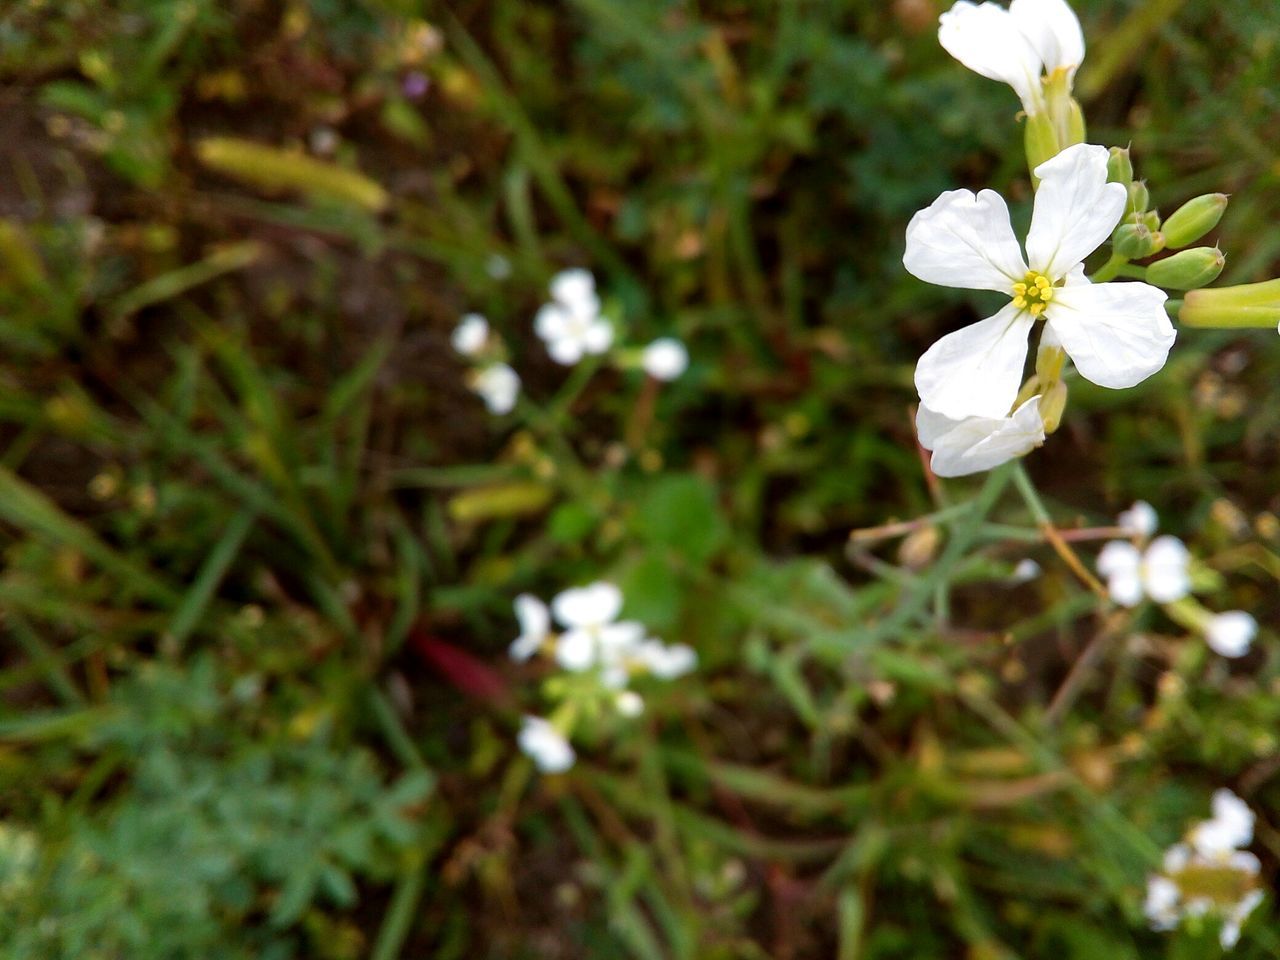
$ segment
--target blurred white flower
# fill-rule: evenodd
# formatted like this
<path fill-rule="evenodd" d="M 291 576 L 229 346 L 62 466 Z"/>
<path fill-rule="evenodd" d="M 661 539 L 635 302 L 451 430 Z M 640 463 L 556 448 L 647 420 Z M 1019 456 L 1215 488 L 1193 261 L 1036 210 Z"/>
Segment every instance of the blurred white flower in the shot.
<path fill-rule="evenodd" d="M 1188 840 L 1195 852 L 1205 857 L 1222 858 L 1252 842 L 1255 815 L 1241 799 L 1228 789 L 1218 789 L 1212 796 L 1212 818 L 1197 825 L 1188 835 Z"/>
<path fill-rule="evenodd" d="M 1098 556 L 1097 569 L 1107 580 L 1109 593 L 1114 601 L 1124 606 L 1137 606 L 1145 596 L 1158 603 L 1169 603 L 1183 598 L 1190 592 L 1189 553 L 1181 541 L 1166 534 L 1153 540 L 1144 553 L 1128 541 L 1113 541 L 1106 544 Z"/>
<path fill-rule="evenodd" d="M 551 301 L 540 308 L 534 320 L 535 332 L 545 343 L 552 359 L 563 365 L 576 365 L 586 354 L 597 355 L 605 353 L 613 343 L 613 326 L 600 314 L 601 306 L 592 275 L 584 269 L 571 269 L 558 274 L 550 284 Z"/>
<path fill-rule="evenodd" d="M 1128 510 L 1121 512 L 1117 518 L 1117 526 L 1129 532 L 1133 535 L 1144 538 L 1152 536 L 1158 527 L 1158 516 L 1154 508 L 1147 501 L 1138 500 Z"/>
<path fill-rule="evenodd" d="M 1068 83 L 1085 56 L 1085 44 L 1082 29 L 1074 13 L 1064 0 L 1014 0 L 1007 11 L 993 3 L 976 4 L 961 0 L 940 17 L 939 41 L 948 52 L 968 68 L 986 77 L 1009 84 L 1019 96 L 1027 113 L 1036 114 L 1045 108 L 1041 75 L 1066 70 Z"/>
<path fill-rule="evenodd" d="M 576 754 L 568 740 L 549 721 L 533 716 L 525 716 L 517 740 L 519 748 L 532 759 L 540 772 L 547 773 L 561 773 L 572 767 L 576 759 Z"/>
<path fill-rule="evenodd" d="M 618 693 L 614 701 L 616 708 L 621 715 L 627 718 L 634 718 L 640 716 L 644 710 L 644 700 L 640 695 L 632 691 L 625 690 Z"/>
<path fill-rule="evenodd" d="M 462 317 L 459 323 L 452 333 L 451 342 L 455 351 L 464 356 L 472 357 L 476 356 L 482 352 L 489 338 L 490 328 L 487 320 L 484 316 L 474 313 L 468 313 Z"/>
<path fill-rule="evenodd" d="M 645 628 L 641 624 L 631 621 L 617 621 L 623 602 L 621 591 L 613 583 L 597 582 L 585 587 L 569 589 L 556 596 L 552 602 L 552 613 L 565 630 L 556 643 L 555 655 L 561 666 L 570 671 L 581 672 L 598 666 L 603 668 L 605 682 L 610 686 L 620 686 L 626 683 L 626 672 L 621 666 L 622 657 L 644 640 Z"/>
<path fill-rule="evenodd" d="M 519 662 L 525 661 L 545 646 L 550 636 L 550 615 L 547 607 L 541 600 L 529 594 L 521 594 L 515 598 L 514 609 L 521 630 L 520 635 L 510 644 L 509 651 L 511 658 Z"/>
<path fill-rule="evenodd" d="M 1262 889 L 1253 889 L 1247 893 L 1236 903 L 1230 907 L 1225 917 L 1219 934 L 1220 944 L 1225 951 L 1232 948 L 1238 943 L 1243 925 L 1247 918 L 1261 902 L 1264 896 Z"/>
<path fill-rule="evenodd" d="M 655 677 L 665 680 L 673 680 L 690 672 L 697 667 L 697 654 L 691 647 L 683 644 L 668 645 L 659 640 L 651 638 L 644 641 L 638 647 L 635 652 L 636 659 Z"/>
<path fill-rule="evenodd" d="M 1009 579 L 1014 584 L 1020 584 L 1027 583 L 1041 576 L 1043 571 L 1038 562 L 1031 558 L 1023 558 L 1016 565 Z"/>
<path fill-rule="evenodd" d="M 483 368 L 475 374 L 472 381 L 475 392 L 481 396 L 490 412 L 497 415 L 505 415 L 513 409 L 519 394 L 521 382 L 519 375 L 506 363 L 495 363 Z"/>
<path fill-rule="evenodd" d="M 642 365 L 646 373 L 657 380 L 670 381 L 677 379 L 687 370 L 689 360 L 688 351 L 682 342 L 674 338 L 667 337 L 653 341 L 643 350 Z"/>
<path fill-rule="evenodd" d="M 1148 880 L 1147 894 L 1144 904 L 1144 912 L 1153 930 L 1164 931 L 1174 929 L 1179 923 L 1178 906 L 1182 894 L 1176 883 L 1162 875 L 1153 875 Z"/>
<path fill-rule="evenodd" d="M 1124 212 L 1127 196 L 1124 186 L 1107 181 L 1108 150 L 1101 146 L 1077 143 L 1036 168 L 1039 179 L 1024 260 L 1004 200 L 993 191 L 950 190 L 913 217 L 908 227 L 904 265 L 915 277 L 938 285 L 1000 292 L 1011 299 L 997 314 L 942 337 L 919 359 L 914 380 L 925 407 L 955 421 L 976 417 L 1000 420 L 1008 417 L 1020 390 L 1031 331 L 1039 320 L 1045 320 L 1043 339 L 1062 348 L 1086 380 L 1108 388 L 1130 388 L 1162 368 L 1176 335 L 1164 307 L 1165 292 L 1144 282 L 1089 283 L 1081 262 L 1108 239 Z"/>
<path fill-rule="evenodd" d="M 1240 657 L 1247 653 L 1256 634 L 1258 625 L 1254 617 L 1243 611 L 1229 611 L 1211 616 L 1205 627 L 1206 640 L 1210 648 L 1222 656 L 1230 658 Z"/>
<path fill-rule="evenodd" d="M 922 403 L 917 412 L 916 425 L 920 444 L 932 452 L 931 469 L 939 477 L 956 477 L 987 470 L 1027 453 L 1045 441 L 1044 425 L 1039 412 L 1039 396 L 1029 399 L 1009 416 L 996 418 L 973 416 L 957 420 L 936 412 Z"/>

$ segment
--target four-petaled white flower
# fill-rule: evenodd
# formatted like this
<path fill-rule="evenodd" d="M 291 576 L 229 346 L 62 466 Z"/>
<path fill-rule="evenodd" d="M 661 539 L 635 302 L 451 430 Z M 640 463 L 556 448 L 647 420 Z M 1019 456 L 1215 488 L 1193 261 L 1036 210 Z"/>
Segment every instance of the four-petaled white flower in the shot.
<path fill-rule="evenodd" d="M 462 317 L 459 323 L 452 333 L 451 342 L 455 351 L 464 356 L 475 357 L 483 351 L 489 338 L 490 330 L 487 319 L 482 315 L 475 313 L 468 313 Z"/>
<path fill-rule="evenodd" d="M 940 17 L 939 42 L 949 53 L 968 68 L 988 78 L 1007 83 L 1016 91 L 1027 114 L 1041 113 L 1045 105 L 1041 73 L 1051 76 L 1060 70 L 1066 71 L 1069 84 L 1085 55 L 1085 41 L 1079 21 L 1065 0 L 1013 0 L 1008 10 L 989 2 L 978 5 L 962 0 Z"/>
<path fill-rule="evenodd" d="M 550 615 L 547 607 L 541 600 L 529 594 L 521 594 L 515 598 L 514 608 L 521 633 L 509 646 L 509 656 L 518 662 L 526 661 L 545 646 L 550 636 Z"/>
<path fill-rule="evenodd" d="M 623 602 L 622 593 L 616 585 L 606 582 L 597 582 L 585 587 L 569 589 L 559 594 L 553 599 L 551 608 L 555 618 L 566 629 L 556 642 L 555 657 L 563 668 L 578 673 L 600 666 L 606 686 L 623 687 L 628 677 L 623 660 L 644 640 L 646 630 L 642 624 L 632 621 L 617 621 Z"/>
<path fill-rule="evenodd" d="M 1175 537 L 1166 535 L 1156 538 L 1143 553 L 1128 541 L 1113 541 L 1106 544 L 1098 556 L 1097 569 L 1107 579 L 1109 592 L 1114 602 L 1130 607 L 1138 605 L 1145 596 L 1158 603 L 1169 603 L 1187 596 L 1191 587 L 1189 570 L 1190 556 L 1184 544 Z"/>
<path fill-rule="evenodd" d="M 904 266 L 918 278 L 939 285 L 1001 292 L 1012 301 L 995 315 L 940 338 L 920 359 L 914 379 L 925 407 L 954 420 L 976 417 L 1003 419 L 1009 415 L 1021 385 L 1031 331 L 1039 319 L 1046 321 L 1041 344 L 1061 347 L 1086 379 L 1109 388 L 1131 387 L 1161 369 L 1176 335 L 1164 308 L 1165 292 L 1142 282 L 1089 283 L 1081 262 L 1107 239 L 1123 215 L 1127 195 L 1123 185 L 1107 182 L 1107 148 L 1077 143 L 1035 169 L 1042 183 L 1036 194 L 1025 259 L 1015 237 L 1004 200 L 993 191 L 952 190 L 915 215 L 908 226 Z"/>
<path fill-rule="evenodd" d="M 551 301 L 540 308 L 534 320 L 535 332 L 545 343 L 552 359 L 563 365 L 576 365 L 586 354 L 597 355 L 605 353 L 613 343 L 613 327 L 607 319 L 601 316 L 601 302 L 596 292 L 594 278 L 587 270 L 576 268 L 557 273 L 550 285 Z"/>
<path fill-rule="evenodd" d="M 1151 504 L 1145 501 L 1138 500 L 1129 509 L 1120 513 L 1117 518 L 1117 526 L 1136 536 L 1145 538 L 1153 535 L 1158 527 L 1158 516 Z"/>
<path fill-rule="evenodd" d="M 554 725 L 544 719 L 532 716 L 525 716 L 517 738 L 519 748 L 534 761 L 535 765 L 541 773 L 561 773 L 572 767 L 576 759 L 576 754 L 568 740 Z"/>
<path fill-rule="evenodd" d="M 1258 629 L 1257 622 L 1253 616 L 1243 611 L 1229 611 L 1211 616 L 1205 625 L 1205 635 L 1208 646 L 1223 657 L 1236 658 L 1246 655 Z"/>
<path fill-rule="evenodd" d="M 649 376 L 662 381 L 671 381 L 680 377 L 688 367 L 689 358 L 687 349 L 682 342 L 675 338 L 665 337 L 654 341 L 645 348 L 642 355 L 642 367 Z"/>
<path fill-rule="evenodd" d="M 1039 411 L 1040 396 L 1028 400 L 1009 416 L 996 418 L 975 416 L 953 419 L 937 412 L 922 403 L 915 419 L 920 445 L 932 452 L 930 467 L 939 477 L 956 477 L 987 470 L 1027 453 L 1045 442 L 1044 424 Z"/>
<path fill-rule="evenodd" d="M 519 375 L 506 363 L 493 363 L 476 372 L 471 380 L 474 391 L 481 396 L 490 412 L 499 415 L 509 413 L 514 407 L 519 394 L 521 382 Z"/>

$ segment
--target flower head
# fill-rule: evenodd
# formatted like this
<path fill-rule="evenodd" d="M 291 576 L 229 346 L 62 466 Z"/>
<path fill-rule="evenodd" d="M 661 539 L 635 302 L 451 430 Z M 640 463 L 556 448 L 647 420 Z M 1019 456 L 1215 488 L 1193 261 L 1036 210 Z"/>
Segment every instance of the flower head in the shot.
<path fill-rule="evenodd" d="M 1259 627 L 1254 617 L 1243 611 L 1229 611 L 1211 616 L 1205 626 L 1206 641 L 1210 648 L 1222 656 L 1230 658 L 1240 657 L 1247 653 Z"/>
<path fill-rule="evenodd" d="M 570 269 L 556 275 L 550 285 L 551 301 L 540 308 L 534 320 L 535 332 L 544 341 L 553 360 L 563 365 L 577 364 L 584 355 L 599 355 L 607 351 L 613 343 L 613 329 L 608 320 L 601 316 L 601 305 L 592 275 L 584 269 Z"/>
<path fill-rule="evenodd" d="M 525 716 L 517 740 L 520 750 L 530 757 L 540 772 L 547 773 L 561 773 L 572 767 L 576 759 L 576 754 L 568 740 L 549 721 L 533 716 Z"/>
<path fill-rule="evenodd" d="M 521 594 L 514 600 L 514 609 L 521 631 L 519 636 L 510 644 L 509 651 L 510 657 L 518 662 L 524 662 L 545 646 L 550 636 L 550 615 L 547 607 L 541 600 L 529 594 Z"/>
<path fill-rule="evenodd" d="M 939 477 L 956 477 L 987 470 L 1029 452 L 1045 441 L 1044 424 L 1039 412 L 1040 396 L 1028 400 L 1009 416 L 997 418 L 972 416 L 954 420 L 922 404 L 918 409 L 916 423 L 920 444 L 932 452 L 931 469 Z"/>
<path fill-rule="evenodd" d="M 482 352 L 489 338 L 490 329 L 488 322 L 484 316 L 474 313 L 468 313 L 462 317 L 458 325 L 454 330 L 451 337 L 451 343 L 456 352 L 464 356 L 472 357 L 476 356 Z"/>
<path fill-rule="evenodd" d="M 924 406 L 952 420 L 1008 418 L 1021 385 L 1031 331 L 1039 320 L 1045 323 L 1041 344 L 1061 347 L 1087 380 L 1109 388 L 1133 387 L 1162 367 L 1176 335 L 1164 308 L 1165 292 L 1141 282 L 1091 284 L 1084 275 L 1082 261 L 1107 239 L 1123 215 L 1127 192 L 1121 184 L 1107 183 L 1107 148 L 1077 143 L 1035 169 L 1041 181 L 1026 242 L 1026 259 L 1015 237 L 1004 200 L 992 191 L 955 190 L 943 194 L 928 208 L 915 214 L 908 227 L 904 266 L 919 279 L 946 286 L 997 291 L 1011 297 L 1008 305 L 992 316 L 941 338 L 921 357 L 914 377 Z"/>
<path fill-rule="evenodd" d="M 616 688 L 625 685 L 628 675 L 624 663 L 625 658 L 645 637 L 645 626 L 633 621 L 616 621 L 622 607 L 622 593 L 615 584 L 604 582 L 596 582 L 586 587 L 570 589 L 559 594 L 552 600 L 552 613 L 565 630 L 556 643 L 556 657 L 561 666 L 573 672 L 581 672 L 600 666 L 605 684 Z"/>
<path fill-rule="evenodd" d="M 1100 553 L 1097 562 L 1097 571 L 1107 578 L 1109 593 L 1114 601 L 1125 606 L 1136 606 L 1145 596 L 1159 603 L 1169 603 L 1183 598 L 1190 592 L 1189 553 L 1183 543 L 1175 537 L 1166 535 L 1156 538 L 1143 553 L 1128 541 L 1113 541 L 1106 544 Z"/>
<path fill-rule="evenodd" d="M 680 377 L 688 367 L 689 358 L 687 349 L 682 342 L 674 338 L 666 337 L 654 341 L 645 348 L 642 355 L 642 367 L 649 376 L 662 381 L 671 381 Z"/>
<path fill-rule="evenodd" d="M 1044 109 L 1043 74 L 1053 75 L 1061 70 L 1069 83 L 1085 55 L 1085 43 L 1080 23 L 1065 0 L 1013 0 L 1008 10 L 988 1 L 979 5 L 961 0 L 940 17 L 939 42 L 949 53 L 967 67 L 988 78 L 1007 83 L 1015 90 L 1028 114 L 1035 114 Z"/>
<path fill-rule="evenodd" d="M 509 413 L 514 407 L 519 394 L 521 382 L 519 375 L 506 363 L 494 363 L 485 367 L 475 374 L 472 381 L 473 390 L 481 396 L 490 412 L 499 415 Z"/>

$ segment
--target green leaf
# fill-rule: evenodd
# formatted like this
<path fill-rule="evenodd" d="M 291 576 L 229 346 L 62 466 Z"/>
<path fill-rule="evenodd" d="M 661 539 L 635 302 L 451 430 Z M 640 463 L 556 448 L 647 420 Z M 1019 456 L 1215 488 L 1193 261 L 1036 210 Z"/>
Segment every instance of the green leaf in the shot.
<path fill-rule="evenodd" d="M 671 548 L 695 563 L 705 563 L 727 542 L 729 529 L 718 504 L 714 488 L 704 479 L 695 475 L 671 475 L 662 478 L 652 485 L 641 501 L 635 517 L 636 534 L 652 544 Z"/>

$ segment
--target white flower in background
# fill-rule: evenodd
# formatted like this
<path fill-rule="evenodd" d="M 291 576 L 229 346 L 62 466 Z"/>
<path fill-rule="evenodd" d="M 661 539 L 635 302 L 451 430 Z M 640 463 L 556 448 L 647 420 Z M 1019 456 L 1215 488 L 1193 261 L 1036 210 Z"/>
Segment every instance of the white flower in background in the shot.
<path fill-rule="evenodd" d="M 1243 611 L 1229 611 L 1211 616 L 1205 626 L 1206 641 L 1211 649 L 1224 657 L 1235 658 L 1245 655 L 1256 635 L 1258 626 L 1254 617 Z"/>
<path fill-rule="evenodd" d="M 1009 579 L 1011 583 L 1016 585 L 1030 582 L 1040 577 L 1043 571 L 1039 563 L 1031 558 L 1027 557 L 1020 560 L 1016 565 Z"/>
<path fill-rule="evenodd" d="M 1065 70 L 1069 84 L 1085 55 L 1085 41 L 1079 21 L 1065 0 L 1013 0 L 1008 10 L 989 2 L 978 5 L 962 0 L 940 17 L 939 42 L 949 53 L 968 68 L 988 78 L 1006 83 L 1014 89 L 1028 114 L 1037 114 L 1045 108 L 1041 75 Z"/>
<path fill-rule="evenodd" d="M 635 659 L 655 677 L 665 680 L 672 680 L 691 672 L 697 667 L 697 654 L 691 647 L 683 644 L 666 645 L 660 640 L 649 638 L 639 645 L 635 652 Z"/>
<path fill-rule="evenodd" d="M 514 600 L 514 608 L 521 633 L 509 646 L 509 656 L 518 662 L 524 662 L 545 646 L 550 636 L 550 615 L 547 607 L 541 600 L 529 594 L 521 594 Z"/>
<path fill-rule="evenodd" d="M 660 381 L 672 381 L 678 378 L 686 371 L 689 361 L 688 351 L 682 342 L 674 338 L 667 337 L 656 340 L 645 348 L 642 355 L 642 367 L 648 375 Z"/>
<path fill-rule="evenodd" d="M 1162 368 L 1176 335 L 1164 307 L 1166 293 L 1142 282 L 1089 283 L 1081 262 L 1106 240 L 1123 215 L 1126 202 L 1125 186 L 1107 182 L 1107 148 L 1077 143 L 1035 169 L 1040 179 L 1024 256 L 1013 231 L 1005 201 L 993 191 L 951 190 L 913 217 L 908 227 L 904 266 L 918 278 L 943 286 L 995 291 L 1008 295 L 1012 301 L 995 315 L 940 338 L 920 359 L 914 379 L 925 407 L 958 422 L 972 416 L 999 420 L 1008 417 L 1021 385 L 1031 331 L 1038 320 L 1046 321 L 1042 344 L 1060 345 L 1086 379 L 1103 387 L 1126 388 L 1138 383 Z"/>
<path fill-rule="evenodd" d="M 475 374 L 472 381 L 474 391 L 481 396 L 490 412 L 499 415 L 505 415 L 513 409 L 519 394 L 521 382 L 519 375 L 506 363 L 495 363 L 485 367 Z"/>
<path fill-rule="evenodd" d="M 1254 814 L 1242 800 L 1229 790 L 1221 789 L 1213 794 L 1211 819 L 1198 824 L 1189 831 L 1186 842 L 1174 844 L 1165 852 L 1161 874 L 1149 877 L 1144 910 L 1152 929 L 1164 931 L 1175 929 L 1184 917 L 1214 914 L 1222 920 L 1219 938 L 1223 949 L 1230 949 L 1238 942 L 1243 924 L 1263 898 L 1262 890 L 1255 888 L 1261 865 L 1256 856 L 1242 848 L 1252 841 Z"/>
<path fill-rule="evenodd" d="M 484 316 L 474 313 L 468 313 L 462 317 L 459 323 L 452 333 L 451 342 L 455 351 L 464 356 L 475 357 L 482 352 L 489 338 L 490 330 L 488 322 Z"/>
<path fill-rule="evenodd" d="M 1039 396 L 1025 402 L 1012 415 L 1005 417 L 970 417 L 955 419 L 940 414 L 923 404 L 918 409 L 916 423 L 920 444 L 932 452 L 931 469 L 939 477 L 956 477 L 986 470 L 1027 453 L 1045 441 L 1044 425 L 1039 412 Z"/>
<path fill-rule="evenodd" d="M 1097 562 L 1097 571 L 1107 579 L 1109 593 L 1114 601 L 1124 606 L 1137 606 L 1145 596 L 1158 603 L 1170 603 L 1188 595 L 1191 587 L 1189 570 L 1190 556 L 1184 544 L 1175 537 L 1167 535 L 1156 538 L 1143 553 L 1128 541 L 1113 541 L 1106 544 L 1100 553 Z"/>
<path fill-rule="evenodd" d="M 613 326 L 600 314 L 601 306 L 592 275 L 584 269 L 572 269 L 561 272 L 550 283 L 551 301 L 540 308 L 534 320 L 535 332 L 545 343 L 552 359 L 563 365 L 576 365 L 586 354 L 597 355 L 605 353 L 613 343 Z"/>
<path fill-rule="evenodd" d="M 576 759 L 576 754 L 568 740 L 549 721 L 533 716 L 525 716 L 517 740 L 520 750 L 530 757 L 541 773 L 561 773 L 572 767 Z"/>
<path fill-rule="evenodd" d="M 645 636 L 644 626 L 634 621 L 617 621 L 623 602 L 621 591 L 613 583 L 597 582 L 588 586 L 566 590 L 552 600 L 552 609 L 555 619 L 566 629 L 556 642 L 555 655 L 561 666 L 573 672 L 581 672 L 597 666 L 602 667 L 606 685 L 618 687 L 625 684 L 627 675 L 621 659 L 638 646 Z"/>
<path fill-rule="evenodd" d="M 1129 509 L 1120 513 L 1117 519 L 1117 526 L 1138 537 L 1145 538 L 1152 536 L 1158 527 L 1158 516 L 1154 508 L 1147 501 L 1138 500 Z"/>
<path fill-rule="evenodd" d="M 625 690 L 618 693 L 613 702 L 620 715 L 629 718 L 639 717 L 644 711 L 644 700 L 640 695 L 632 691 Z"/>

